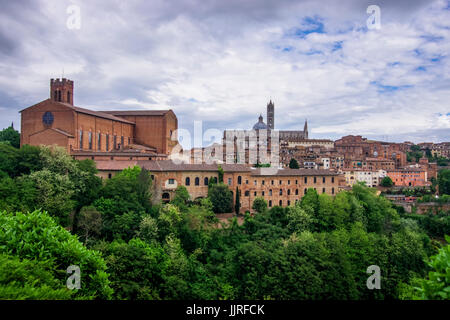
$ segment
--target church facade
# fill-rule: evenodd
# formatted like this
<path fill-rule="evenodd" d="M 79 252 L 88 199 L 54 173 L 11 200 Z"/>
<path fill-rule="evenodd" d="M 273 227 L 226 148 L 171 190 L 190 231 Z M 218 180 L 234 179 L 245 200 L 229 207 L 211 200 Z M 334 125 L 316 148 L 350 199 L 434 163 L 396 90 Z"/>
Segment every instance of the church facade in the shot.
<path fill-rule="evenodd" d="M 77 159 L 91 158 L 96 160 L 101 159 L 117 160 L 122 158 L 129 159 L 134 158 L 149 159 L 165 159 L 178 142 L 171 140 L 172 133 L 178 128 L 178 122 L 175 113 L 171 110 L 106 111 L 95 111 L 74 106 L 74 85 L 72 80 L 64 79 L 50 79 L 50 98 L 42 101 L 21 111 L 21 145 L 27 144 L 32 145 L 57 145 L 63 147 Z"/>

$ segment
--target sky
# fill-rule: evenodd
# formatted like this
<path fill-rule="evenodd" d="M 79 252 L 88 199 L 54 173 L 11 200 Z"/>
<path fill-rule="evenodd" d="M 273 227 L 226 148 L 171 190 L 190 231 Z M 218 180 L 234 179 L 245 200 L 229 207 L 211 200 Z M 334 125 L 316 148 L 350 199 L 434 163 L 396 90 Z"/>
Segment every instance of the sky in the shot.
<path fill-rule="evenodd" d="M 282 130 L 303 130 L 304 120 L 308 119 L 309 137 L 335 139 L 351 134 L 386 141 L 438 142 L 450 139 L 450 2 L 441 0 L 351 1 L 230 0 L 211 1 L 205 0 L 162 0 L 140 1 L 98 0 L 84 1 L 0 0 L 0 129 L 14 123 L 15 128 L 20 129 L 20 110 L 48 98 L 50 78 L 66 77 L 74 81 L 74 101 L 77 106 L 97 110 L 172 109 L 177 115 L 179 128 L 193 131 L 194 121 L 201 121 L 202 129 L 250 129 L 261 114 L 266 122 L 266 106 L 270 99 L 275 102 L 275 128 Z M 373 28 L 373 12 L 367 12 L 368 5 L 377 5 L 380 10 L 379 29 Z"/>

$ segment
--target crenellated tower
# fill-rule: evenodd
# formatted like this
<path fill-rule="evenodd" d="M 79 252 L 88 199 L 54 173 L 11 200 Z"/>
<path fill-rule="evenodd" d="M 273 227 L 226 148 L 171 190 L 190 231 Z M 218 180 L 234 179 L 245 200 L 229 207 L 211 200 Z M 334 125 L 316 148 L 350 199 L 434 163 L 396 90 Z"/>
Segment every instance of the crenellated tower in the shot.
<path fill-rule="evenodd" d="M 66 103 L 73 105 L 73 94 L 74 88 L 73 81 L 65 78 L 59 79 L 51 79 L 50 82 L 50 99 L 54 101 Z"/>

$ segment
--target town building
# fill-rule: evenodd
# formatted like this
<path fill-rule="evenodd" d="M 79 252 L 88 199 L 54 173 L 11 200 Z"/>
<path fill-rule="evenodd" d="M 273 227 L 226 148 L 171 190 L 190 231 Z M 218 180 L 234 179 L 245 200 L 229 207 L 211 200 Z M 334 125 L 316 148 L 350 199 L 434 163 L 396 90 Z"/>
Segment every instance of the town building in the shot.
<path fill-rule="evenodd" d="M 263 197 L 268 203 L 269 207 L 277 206 L 287 206 L 292 205 L 303 197 L 308 188 L 314 188 L 319 194 L 324 193 L 334 196 L 346 185 L 343 175 L 327 170 L 288 169 L 270 168 L 254 168 L 240 164 L 220 164 L 224 172 L 223 180 L 235 197 L 236 188 L 239 188 L 241 207 L 242 212 L 248 211 L 252 212 L 253 201 L 257 197 Z M 218 164 L 186 164 L 177 164 L 170 160 L 160 161 L 138 161 L 96 161 L 100 176 L 105 179 L 110 178 L 122 170 L 136 165 L 150 171 L 153 181 L 152 197 L 154 202 L 168 202 L 173 199 L 177 187 L 181 185 L 187 188 L 192 200 L 206 198 L 208 194 L 208 184 L 211 179 L 218 179 Z"/>
<path fill-rule="evenodd" d="M 74 106 L 74 82 L 64 78 L 62 79 L 50 79 L 50 98 L 20 111 L 21 115 L 21 145 L 27 144 L 32 145 L 57 145 L 63 147 L 72 155 L 78 159 L 88 158 L 101 160 L 106 159 L 112 160 L 135 159 L 164 159 L 179 142 L 171 135 L 178 127 L 177 117 L 172 110 L 106 111 L 95 111 Z"/>
<path fill-rule="evenodd" d="M 393 182 L 395 186 L 410 186 L 414 187 L 421 186 L 428 186 L 431 184 L 427 180 L 427 171 L 421 168 L 401 168 L 387 171 L 387 176 L 389 176 Z"/>

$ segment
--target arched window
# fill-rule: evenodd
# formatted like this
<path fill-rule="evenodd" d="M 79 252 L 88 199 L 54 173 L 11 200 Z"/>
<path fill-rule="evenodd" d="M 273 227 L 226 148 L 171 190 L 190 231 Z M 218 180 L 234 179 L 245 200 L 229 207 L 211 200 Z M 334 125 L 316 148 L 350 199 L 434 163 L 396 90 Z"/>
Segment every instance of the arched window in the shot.
<path fill-rule="evenodd" d="M 282 200 L 279 200 L 279 206 L 282 206 Z"/>
<path fill-rule="evenodd" d="M 200 183 L 200 181 L 199 177 L 196 177 L 195 180 L 195 184 L 197 187 Z"/>
<path fill-rule="evenodd" d="M 307 181 L 307 177 L 304 177 L 304 182 L 306 185 Z"/>
<path fill-rule="evenodd" d="M 242 177 L 240 176 L 238 176 L 237 183 L 240 185 L 242 182 Z"/>
<path fill-rule="evenodd" d="M 245 191 L 245 196 L 249 196 L 249 191 Z"/>
<path fill-rule="evenodd" d="M 62 98 L 60 89 L 58 92 L 58 101 L 61 102 Z"/>
<path fill-rule="evenodd" d="M 204 185 L 207 186 L 209 182 L 208 177 L 205 177 L 204 180 Z"/>
<path fill-rule="evenodd" d="M 186 177 L 185 181 L 185 185 L 188 186 L 190 185 L 190 178 L 188 177 Z"/>
<path fill-rule="evenodd" d="M 163 203 L 164 202 L 166 203 L 170 201 L 170 194 L 168 193 L 163 193 L 162 196 Z"/>
<path fill-rule="evenodd" d="M 67 102 L 70 103 L 71 103 L 70 96 L 70 91 L 68 91 L 67 94 Z"/>
<path fill-rule="evenodd" d="M 290 195 L 291 191 L 289 188 L 287 191 L 287 195 Z"/>
<path fill-rule="evenodd" d="M 295 195 L 298 195 L 299 194 L 299 190 L 297 188 L 295 191 Z"/>

